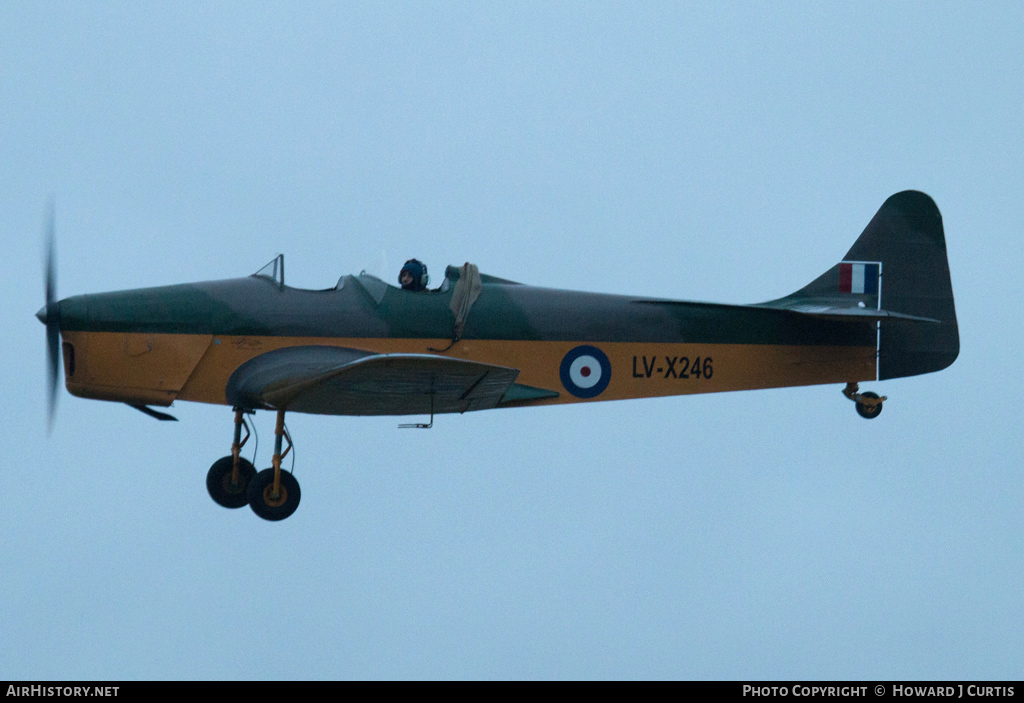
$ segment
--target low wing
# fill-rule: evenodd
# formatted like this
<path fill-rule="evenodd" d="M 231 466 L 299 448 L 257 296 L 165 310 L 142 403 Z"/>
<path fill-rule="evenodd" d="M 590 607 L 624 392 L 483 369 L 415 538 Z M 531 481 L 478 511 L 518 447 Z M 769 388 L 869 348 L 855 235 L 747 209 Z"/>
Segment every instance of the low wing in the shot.
<path fill-rule="evenodd" d="M 303 346 L 276 350 L 251 359 L 233 372 L 226 390 L 227 401 L 235 407 L 277 409 L 318 414 L 349 415 L 397 415 L 464 412 L 496 407 L 512 386 L 519 373 L 518 369 L 432 355 L 408 354 L 379 354 L 348 348 L 324 346 Z"/>

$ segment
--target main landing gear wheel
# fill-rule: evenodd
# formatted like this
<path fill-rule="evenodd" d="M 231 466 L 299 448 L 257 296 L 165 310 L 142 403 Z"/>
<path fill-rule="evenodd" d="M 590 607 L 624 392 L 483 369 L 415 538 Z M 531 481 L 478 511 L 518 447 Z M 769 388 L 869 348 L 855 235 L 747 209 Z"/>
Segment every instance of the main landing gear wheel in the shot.
<path fill-rule="evenodd" d="M 284 520 L 297 510 L 301 495 L 298 482 L 290 472 L 280 469 L 280 479 L 278 488 L 275 494 L 274 483 L 275 469 L 269 468 L 258 472 L 248 485 L 248 502 L 251 508 L 259 517 L 271 521 Z"/>
<path fill-rule="evenodd" d="M 239 508 L 248 504 L 248 486 L 251 480 L 257 473 L 252 463 L 242 457 L 238 458 L 238 473 L 237 480 L 233 480 L 234 460 L 232 456 L 226 456 L 216 461 L 209 469 L 206 482 L 208 491 L 211 497 L 217 504 L 227 508 Z"/>
<path fill-rule="evenodd" d="M 240 451 L 250 437 L 248 425 L 244 418 L 245 409 L 236 406 L 235 411 L 234 438 L 231 455 L 218 460 L 211 467 L 207 476 L 208 492 L 216 503 L 227 508 L 238 508 L 248 504 L 258 516 L 270 521 L 278 521 L 287 518 L 297 509 L 301 494 L 298 482 L 290 472 L 281 469 L 282 459 L 292 450 L 292 441 L 284 425 L 284 409 L 278 410 L 272 467 L 257 473 L 252 463 L 240 457 Z M 284 439 L 288 441 L 288 447 L 282 452 Z M 244 427 L 246 437 L 241 436 Z"/>
<path fill-rule="evenodd" d="M 861 400 L 856 401 L 856 410 L 859 415 L 867 419 L 872 419 L 876 417 L 881 413 L 883 406 L 882 399 L 876 394 L 872 392 L 865 392 L 860 394 Z M 863 402 L 865 398 L 870 402 Z"/>

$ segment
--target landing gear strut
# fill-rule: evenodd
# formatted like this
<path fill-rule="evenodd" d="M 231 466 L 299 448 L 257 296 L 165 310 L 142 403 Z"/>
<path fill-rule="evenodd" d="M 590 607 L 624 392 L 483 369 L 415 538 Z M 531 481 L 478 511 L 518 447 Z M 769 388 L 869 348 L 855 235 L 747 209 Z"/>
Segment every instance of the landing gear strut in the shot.
<path fill-rule="evenodd" d="M 248 441 L 250 434 L 248 426 L 243 417 L 242 410 L 238 409 L 235 416 L 234 438 L 231 455 L 219 459 L 210 467 L 207 477 L 207 489 L 212 499 L 218 504 L 227 508 L 239 508 L 245 506 L 249 501 L 247 492 L 250 481 L 257 474 L 253 464 L 240 456 L 241 447 Z M 244 425 L 246 432 L 245 438 L 241 440 L 241 429 Z"/>
<path fill-rule="evenodd" d="M 272 467 L 257 473 L 252 463 L 240 456 L 240 451 L 250 437 L 249 425 L 244 418 L 242 409 L 235 408 L 234 439 L 230 455 L 217 460 L 210 468 L 207 475 L 207 488 L 210 495 L 217 504 L 229 508 L 239 508 L 248 504 L 259 517 L 273 521 L 281 520 L 291 515 L 298 506 L 301 494 L 298 482 L 290 472 L 281 469 L 281 461 L 293 448 L 292 440 L 284 426 L 284 410 L 278 410 Z M 283 439 L 288 441 L 288 447 L 282 452 Z M 245 432 L 244 439 L 241 431 L 244 426 Z"/>
<path fill-rule="evenodd" d="M 872 419 L 878 416 L 882 412 L 883 402 L 888 398 L 885 396 L 879 396 L 872 392 L 868 392 L 860 393 L 858 383 L 852 382 L 846 385 L 842 392 L 846 397 L 855 402 L 857 413 L 867 419 Z"/>
<path fill-rule="evenodd" d="M 250 507 L 259 516 L 267 520 L 276 521 L 287 518 L 297 509 L 301 495 L 299 484 L 291 473 L 281 469 L 281 461 L 293 447 L 292 441 L 284 427 L 284 410 L 278 410 L 275 433 L 275 445 L 271 468 L 261 471 L 249 482 L 247 494 Z M 282 439 L 288 439 L 288 448 L 282 453 Z"/>

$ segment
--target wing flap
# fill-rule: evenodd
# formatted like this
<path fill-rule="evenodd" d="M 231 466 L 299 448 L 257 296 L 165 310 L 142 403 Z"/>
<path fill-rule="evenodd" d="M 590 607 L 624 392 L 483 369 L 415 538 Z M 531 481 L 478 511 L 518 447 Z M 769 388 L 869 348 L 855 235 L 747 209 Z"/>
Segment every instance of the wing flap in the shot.
<path fill-rule="evenodd" d="M 501 401 L 502 406 L 513 404 L 523 404 L 559 397 L 559 393 L 545 388 L 539 388 L 521 384 L 515 383 L 508 390 L 503 397 Z"/>

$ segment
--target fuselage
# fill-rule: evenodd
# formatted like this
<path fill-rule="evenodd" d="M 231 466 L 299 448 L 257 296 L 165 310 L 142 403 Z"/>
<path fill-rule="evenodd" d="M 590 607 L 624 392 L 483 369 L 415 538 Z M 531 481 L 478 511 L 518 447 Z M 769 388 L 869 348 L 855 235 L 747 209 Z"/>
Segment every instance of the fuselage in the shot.
<path fill-rule="evenodd" d="M 518 384 L 558 392 L 557 397 L 526 398 L 510 396 L 504 405 L 565 403 L 868 380 L 876 377 L 876 324 L 827 321 L 765 307 L 684 302 L 540 288 L 484 277 L 482 291 L 467 316 L 461 338 L 452 345 L 454 317 L 451 308 L 452 286 L 429 292 L 407 292 L 369 276 L 345 276 L 334 289 L 299 290 L 259 275 L 245 278 L 77 296 L 59 302 L 67 390 L 82 397 L 165 406 L 176 400 L 226 404 L 225 389 L 232 373 L 244 363 L 266 352 L 293 346 L 330 345 L 377 353 L 433 354 L 519 369 Z M 566 373 L 567 363 L 584 347 L 602 357 L 600 386 L 577 385 Z"/>

